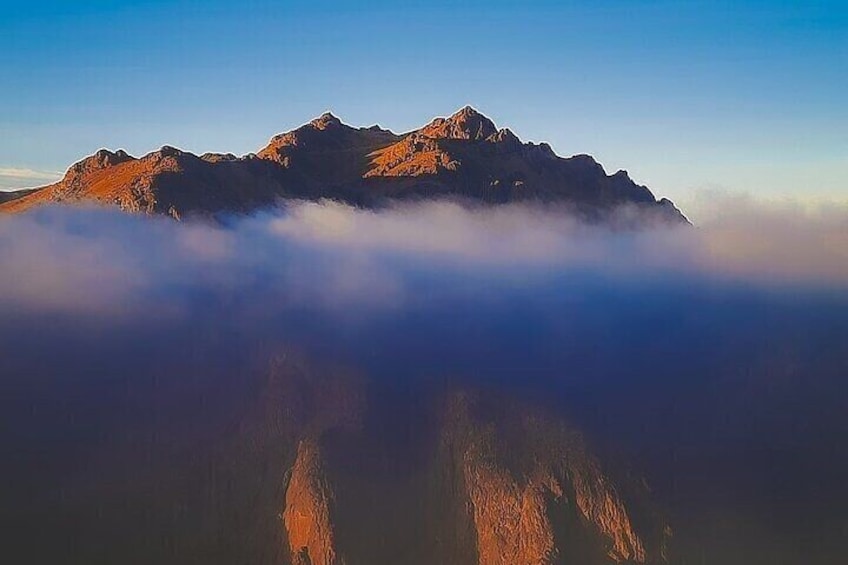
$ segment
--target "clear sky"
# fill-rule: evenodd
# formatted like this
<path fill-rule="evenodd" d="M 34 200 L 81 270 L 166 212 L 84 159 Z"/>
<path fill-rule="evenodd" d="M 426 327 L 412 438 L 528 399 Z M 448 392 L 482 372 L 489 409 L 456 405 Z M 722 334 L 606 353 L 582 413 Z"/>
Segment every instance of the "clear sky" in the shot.
<path fill-rule="evenodd" d="M 378 123 L 398 132 L 412 128 L 469 103 L 524 139 L 550 142 L 559 154 L 591 153 L 611 172 L 625 167 L 637 181 L 685 206 L 702 188 L 749 192 L 760 198 L 848 199 L 848 1 L 556 1 L 383 2 L 271 1 L 120 1 L 46 2 L 5 2 L 0 8 L 0 187 L 34 185 L 102 146 L 141 154 L 168 143 L 197 153 L 209 150 L 242 153 L 258 150 L 274 134 L 296 126 L 329 109 L 353 126 Z"/>

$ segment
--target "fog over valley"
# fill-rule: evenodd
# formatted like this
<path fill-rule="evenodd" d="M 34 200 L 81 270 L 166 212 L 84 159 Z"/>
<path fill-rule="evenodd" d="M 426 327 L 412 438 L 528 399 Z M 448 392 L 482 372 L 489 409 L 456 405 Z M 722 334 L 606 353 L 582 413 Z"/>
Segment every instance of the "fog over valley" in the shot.
<path fill-rule="evenodd" d="M 848 366 L 848 209 L 837 204 L 815 209 L 717 195 L 715 206 L 735 213 L 708 214 L 697 224 L 631 229 L 636 209 L 620 208 L 608 224 L 586 224 L 563 208 L 526 203 L 487 207 L 452 200 L 400 203 L 368 210 L 330 201 L 292 201 L 252 214 L 171 220 L 97 208 L 43 207 L 22 215 L 0 217 L 0 354 L 3 360 L 2 439 L 6 452 L 2 511 L 10 545 L 28 562 L 133 563 L 363 563 L 502 562 L 837 563 L 846 552 L 848 401 L 844 380 Z"/>

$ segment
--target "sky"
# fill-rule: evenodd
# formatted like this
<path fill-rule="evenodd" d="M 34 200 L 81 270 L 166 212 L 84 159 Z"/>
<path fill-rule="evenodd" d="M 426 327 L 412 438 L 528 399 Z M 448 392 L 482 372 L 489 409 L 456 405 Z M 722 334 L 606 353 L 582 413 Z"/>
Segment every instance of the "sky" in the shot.
<path fill-rule="evenodd" d="M 525 140 L 548 141 L 560 155 L 592 153 L 610 173 L 623 168 L 657 195 L 670 197 L 684 208 L 698 206 L 705 191 L 744 193 L 760 199 L 790 199 L 803 203 L 848 199 L 844 175 L 848 161 L 848 2 L 705 1 L 479 2 L 287 1 L 127 1 L 48 2 L 5 3 L 0 23 L 0 189 L 45 184 L 77 160 L 103 147 L 143 154 L 166 144 L 195 152 L 222 151 L 242 154 L 258 150 L 276 133 L 292 129 L 328 109 L 353 126 L 381 125 L 396 131 L 409 130 L 469 103 Z"/>

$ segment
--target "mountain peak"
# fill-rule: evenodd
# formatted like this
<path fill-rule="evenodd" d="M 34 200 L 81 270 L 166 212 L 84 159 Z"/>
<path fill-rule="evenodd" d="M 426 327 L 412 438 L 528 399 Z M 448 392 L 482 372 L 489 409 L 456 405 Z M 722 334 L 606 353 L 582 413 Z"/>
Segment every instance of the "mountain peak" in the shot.
<path fill-rule="evenodd" d="M 450 118 L 455 119 L 459 117 L 482 116 L 482 114 L 470 105 L 465 105 L 457 111 Z"/>
<path fill-rule="evenodd" d="M 163 145 L 156 154 L 161 157 L 177 157 L 183 155 L 184 153 L 183 151 L 175 147 L 168 145 Z"/>
<path fill-rule="evenodd" d="M 311 125 L 320 130 L 324 130 L 332 127 L 336 127 L 342 125 L 341 120 L 329 111 L 328 110 L 310 122 Z"/>
<path fill-rule="evenodd" d="M 466 105 L 448 118 L 437 118 L 419 131 L 426 137 L 441 139 L 483 140 L 497 133 L 497 128 L 491 120 L 470 106 Z"/>
<path fill-rule="evenodd" d="M 95 164 L 98 168 L 102 168 L 115 165 L 133 158 L 122 149 L 113 152 L 107 149 L 100 149 L 93 155 L 86 158 L 81 162 Z"/>
<path fill-rule="evenodd" d="M 69 169 L 66 175 L 66 179 L 70 182 L 77 180 L 90 173 L 118 165 L 127 161 L 135 159 L 122 149 L 115 152 L 105 149 L 100 149 L 95 153 L 72 165 Z"/>

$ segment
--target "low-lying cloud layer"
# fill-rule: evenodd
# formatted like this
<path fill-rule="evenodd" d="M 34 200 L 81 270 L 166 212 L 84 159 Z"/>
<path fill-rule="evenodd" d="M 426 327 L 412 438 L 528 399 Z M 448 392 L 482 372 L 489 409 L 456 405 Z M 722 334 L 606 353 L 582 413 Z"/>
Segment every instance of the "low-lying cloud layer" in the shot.
<path fill-rule="evenodd" d="M 579 224 L 561 210 L 526 206 L 474 208 L 446 202 L 406 205 L 379 211 L 359 210 L 335 203 L 292 203 L 280 211 L 210 222 L 128 216 L 111 210 L 52 208 L 0 219 L 0 357 L 3 361 L 2 441 L 18 454 L 6 485 L 17 485 L 55 451 L 59 467 L 81 461 L 70 446 L 77 436 L 99 445 L 121 428 L 142 430 L 144 418 L 167 419 L 187 408 L 159 398 L 175 386 L 181 399 L 238 398 L 245 366 L 278 346 L 295 348 L 317 358 L 350 365 L 376 379 L 399 382 L 440 376 L 506 390 L 554 404 L 598 445 L 627 459 L 648 479 L 674 515 L 684 544 L 722 563 L 750 563 L 779 555 L 786 562 L 823 562 L 846 549 L 837 511 L 847 504 L 848 397 L 843 383 L 848 357 L 848 207 L 832 206 L 816 210 L 723 198 L 715 215 L 696 227 L 660 228 L 639 232 Z"/>
<path fill-rule="evenodd" d="M 833 206 L 812 211 L 792 206 L 759 206 L 746 199 L 723 199 L 719 214 L 697 227 L 661 227 L 646 231 L 613 230 L 578 223 L 563 211 L 527 206 L 473 208 L 446 202 L 409 205 L 378 211 L 358 209 L 336 203 L 293 203 L 278 212 L 225 220 L 225 225 L 194 220 L 181 224 L 166 220 L 124 215 L 116 211 L 54 208 L 0 219 L 0 302 L 5 308 L 98 313 L 149 313 L 147 301 L 155 299 L 159 306 L 177 307 L 187 291 L 201 290 L 241 295 L 259 290 L 280 298 L 279 307 L 302 301 L 316 305 L 359 305 L 366 302 L 377 308 L 395 307 L 410 298 L 410 279 L 423 273 L 440 273 L 447 277 L 486 277 L 488 287 L 541 284 L 559 277 L 595 275 L 621 284 L 631 280 L 690 278 L 723 284 L 742 283 L 765 288 L 797 288 L 842 290 L 848 288 L 848 206 Z M 462 287 L 440 289 L 436 283 L 431 290 L 440 294 L 459 292 Z"/>

